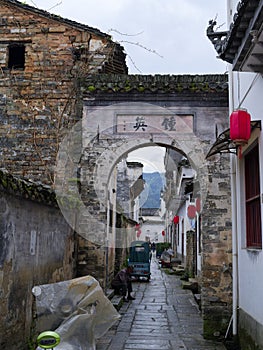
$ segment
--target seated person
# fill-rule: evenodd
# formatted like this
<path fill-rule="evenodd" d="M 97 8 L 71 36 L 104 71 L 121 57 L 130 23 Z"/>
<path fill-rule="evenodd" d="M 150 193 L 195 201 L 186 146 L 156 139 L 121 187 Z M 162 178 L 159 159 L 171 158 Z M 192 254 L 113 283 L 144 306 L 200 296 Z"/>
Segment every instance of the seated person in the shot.
<path fill-rule="evenodd" d="M 117 273 L 113 280 L 112 279 L 111 285 L 114 290 L 115 294 L 121 294 L 123 297 L 123 301 L 127 302 L 127 301 L 131 300 L 135 300 L 135 298 L 131 296 L 132 288 L 131 277 L 131 273 L 133 270 L 132 266 L 128 266 L 128 267 L 123 269 Z"/>

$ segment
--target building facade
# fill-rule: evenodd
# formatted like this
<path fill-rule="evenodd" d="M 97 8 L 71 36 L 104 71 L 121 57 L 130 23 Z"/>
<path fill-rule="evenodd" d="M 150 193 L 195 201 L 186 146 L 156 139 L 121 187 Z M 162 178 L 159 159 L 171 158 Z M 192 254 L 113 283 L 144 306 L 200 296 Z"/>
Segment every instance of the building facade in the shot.
<path fill-rule="evenodd" d="M 30 348 L 30 337 L 34 332 L 34 311 L 32 288 L 36 285 L 56 282 L 73 278 L 83 273 L 83 238 L 76 231 L 74 225 L 69 225 L 66 217 L 59 206 L 58 195 L 54 189 L 56 175 L 56 162 L 61 141 L 67 132 L 82 119 L 82 97 L 78 82 L 82 77 L 92 73 L 116 73 L 127 74 L 127 69 L 123 48 L 111 40 L 110 36 L 94 28 L 55 15 L 15 0 L 0 0 L 0 7 L 0 65 L 1 69 L 0 84 L 0 107 L 1 155 L 0 167 L 8 173 L 1 172 L 1 257 L 0 275 L 1 313 L 0 342 L 2 348 L 26 349 Z M 95 255 L 91 254 L 95 267 L 93 273 L 95 278 L 100 272 L 105 285 L 108 276 L 105 261 L 114 271 L 115 259 L 115 249 L 104 249 Z M 66 207 L 74 217 L 78 209 L 74 200 L 67 202 Z M 68 181 L 68 188 L 77 181 L 77 174 Z M 132 225 L 119 220 L 116 225 Z M 113 178 L 111 186 L 115 186 Z M 99 271 L 102 264 L 103 272 Z"/>
<path fill-rule="evenodd" d="M 211 151 L 215 154 L 222 152 L 231 152 L 232 194 L 232 205 L 233 265 L 233 334 L 239 338 L 242 349 L 263 349 L 263 343 L 262 334 L 263 330 L 262 299 L 262 292 L 263 285 L 261 277 L 263 269 L 262 236 L 262 198 L 263 178 L 262 173 L 263 159 L 262 152 L 263 148 L 261 127 L 263 107 L 261 99 L 263 88 L 263 80 L 262 76 L 263 70 L 263 34 L 262 30 L 263 16 L 263 1 L 242 0 L 244 1 L 228 1 L 228 29 L 223 32 L 215 32 L 211 30 L 216 22 L 210 21 L 211 26 L 208 31 L 208 35 L 215 47 L 219 58 L 229 63 L 229 97 L 230 105 L 229 114 L 231 118 L 234 116 L 233 112 L 240 111 L 250 115 L 250 121 L 247 126 L 251 137 L 243 143 L 229 137 L 234 127 L 230 121 L 230 130 L 226 130 L 218 138 Z"/>
<path fill-rule="evenodd" d="M 5 137 L 1 139 L 1 167 L 6 169 L 15 175 L 48 184 L 54 185 L 54 171 L 59 144 L 66 132 L 82 118 L 82 102 L 78 87 L 77 80 L 91 73 L 127 73 L 127 67 L 125 61 L 125 55 L 121 46 L 113 42 L 109 36 L 91 27 L 57 16 L 15 0 L 1 0 L 0 5 L 1 20 L 0 27 L 1 40 L 0 45 L 0 66 L 1 70 L 0 85 L 0 122 L 2 133 Z"/>
<path fill-rule="evenodd" d="M 2 134 L 6 136 L 1 139 L 1 166 L 18 177 L 37 181 L 54 186 L 61 212 L 69 225 L 78 235 L 77 242 L 78 247 L 76 269 L 78 275 L 91 275 L 97 278 L 103 287 L 107 286 L 109 274 L 113 274 L 116 248 L 127 248 L 127 237 L 134 237 L 134 220 L 125 220 L 122 215 L 110 215 L 116 210 L 116 165 L 130 152 L 141 147 L 157 145 L 178 150 L 190 160 L 199 177 L 202 206 L 202 271 L 201 275 L 202 291 L 202 310 L 204 321 L 204 336 L 222 338 L 228 326 L 231 312 L 231 280 L 229 274 L 225 273 L 224 264 L 229 265 L 231 260 L 229 249 L 231 238 L 229 234 L 231 224 L 229 202 L 229 164 L 226 157 L 222 157 L 220 163 L 206 162 L 205 155 L 215 138 L 214 124 L 219 130 L 225 126 L 228 109 L 228 79 L 225 75 L 189 76 L 128 76 L 123 48 L 112 41 L 110 37 L 96 29 L 53 15 L 15 0 L 0 0 L 1 17 L 0 30 L 2 38 L 0 44 L 1 87 L 0 104 L 0 125 Z M 48 282 L 53 276 L 53 271 L 49 270 Z M 37 232 L 36 228 L 31 227 L 30 232 Z M 35 233 L 31 233 L 33 243 Z"/>

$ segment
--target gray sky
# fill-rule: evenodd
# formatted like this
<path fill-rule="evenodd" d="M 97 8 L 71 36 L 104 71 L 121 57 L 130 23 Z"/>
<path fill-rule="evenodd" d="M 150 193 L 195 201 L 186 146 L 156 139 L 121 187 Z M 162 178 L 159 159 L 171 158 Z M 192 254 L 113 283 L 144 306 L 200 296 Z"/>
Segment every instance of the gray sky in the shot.
<path fill-rule="evenodd" d="M 206 36 L 206 29 L 210 19 L 216 19 L 221 31 L 226 29 L 226 0 L 121 0 L 26 0 L 27 4 L 38 7 L 66 18 L 71 19 L 98 29 L 103 32 L 112 35 L 113 40 L 121 43 L 125 50 L 130 74 L 206 74 L 225 73 L 227 69 L 226 64 L 216 58 L 216 53 L 211 43 Z M 159 148 L 152 150 L 148 147 L 146 154 L 143 149 L 136 151 L 135 155 L 128 160 L 144 162 L 144 171 L 150 172 L 155 171 L 163 171 L 163 149 Z"/>
<path fill-rule="evenodd" d="M 206 35 L 206 30 L 209 20 L 217 18 L 218 26 L 226 22 L 226 0 L 123 0 L 25 0 L 28 4 L 48 11 L 90 26 L 112 35 L 114 41 L 118 41 L 123 45 L 128 56 L 127 61 L 130 74 L 185 74 L 224 73 L 226 69 L 226 64 L 216 58 L 216 53 Z M 225 25 L 219 29 L 225 29 Z M 121 35 L 116 32 L 126 34 Z"/>

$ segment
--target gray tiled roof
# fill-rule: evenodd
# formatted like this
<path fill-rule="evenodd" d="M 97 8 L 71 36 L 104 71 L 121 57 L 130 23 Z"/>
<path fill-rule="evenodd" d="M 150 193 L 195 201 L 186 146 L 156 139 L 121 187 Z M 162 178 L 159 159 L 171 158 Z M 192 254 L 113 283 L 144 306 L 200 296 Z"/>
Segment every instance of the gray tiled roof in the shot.
<path fill-rule="evenodd" d="M 56 195 L 53 189 L 49 186 L 43 184 L 39 182 L 34 182 L 16 177 L 6 170 L 0 169 L 0 191 L 6 192 L 15 196 L 22 197 L 29 200 L 40 202 L 57 207 L 57 202 Z"/>
<path fill-rule="evenodd" d="M 82 89 L 84 93 L 109 92 L 127 93 L 134 92 L 142 93 L 145 92 L 163 92 L 167 93 L 172 92 L 180 93 L 185 91 L 198 92 L 227 91 L 228 89 L 228 75 L 224 74 L 192 75 L 130 75 L 100 74 L 98 75 L 89 75 L 86 79 L 81 82 Z"/>

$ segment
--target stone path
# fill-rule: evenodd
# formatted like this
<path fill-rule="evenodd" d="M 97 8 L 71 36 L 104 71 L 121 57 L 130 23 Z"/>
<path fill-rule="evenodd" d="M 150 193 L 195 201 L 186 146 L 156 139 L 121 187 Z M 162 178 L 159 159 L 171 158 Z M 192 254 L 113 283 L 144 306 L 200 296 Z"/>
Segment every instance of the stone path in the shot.
<path fill-rule="evenodd" d="M 136 300 L 128 303 L 124 303 L 120 310 L 121 317 L 120 321 L 111 328 L 102 338 L 97 341 L 97 350 L 181 350 L 225 350 L 226 348 L 221 343 L 205 340 L 202 336 L 202 321 L 200 313 L 191 291 L 182 289 L 180 279 L 174 275 L 167 275 L 163 270 L 159 268 L 157 261 L 153 259 L 151 265 L 152 276 L 150 282 L 133 282 L 133 289 Z"/>

